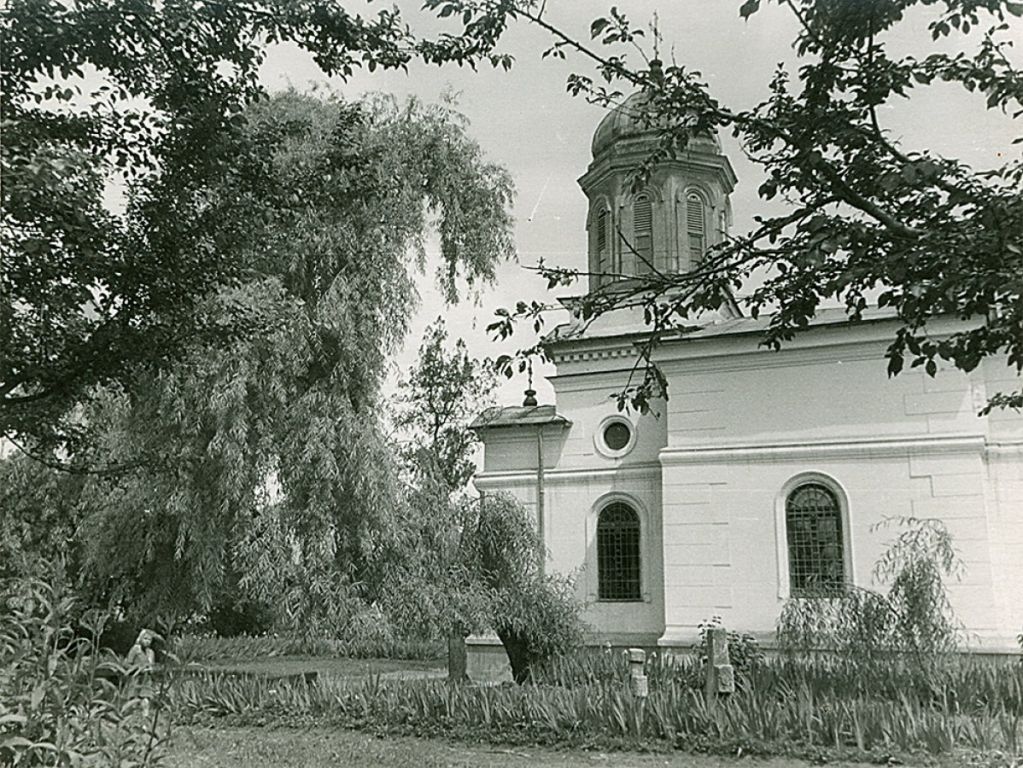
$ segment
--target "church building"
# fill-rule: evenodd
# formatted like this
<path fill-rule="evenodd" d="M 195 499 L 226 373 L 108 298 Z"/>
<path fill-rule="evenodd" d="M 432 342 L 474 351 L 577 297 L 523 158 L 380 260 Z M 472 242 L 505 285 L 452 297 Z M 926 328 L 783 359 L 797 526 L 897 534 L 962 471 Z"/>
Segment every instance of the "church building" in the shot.
<path fill-rule="evenodd" d="M 548 551 L 547 570 L 575 574 L 577 592 L 596 642 L 657 648 L 685 647 L 696 641 L 699 624 L 717 615 L 728 629 L 750 632 L 770 646 L 783 602 L 840 583 L 883 589 L 871 579 L 874 564 L 901 528 L 878 524 L 889 518 L 938 518 L 948 528 L 965 568 L 949 590 L 969 648 L 980 651 L 1011 652 L 1023 627 L 1023 415 L 1008 410 L 977 416 L 991 393 L 1018 389 L 1019 381 L 1004 360 L 990 359 L 969 374 L 947 366 L 932 379 L 919 367 L 888 378 L 883 354 L 899 323 L 892 315 L 878 310 L 851 324 L 841 308 L 821 310 L 808 328 L 777 352 L 758 346 L 769 318 L 745 318 L 733 301 L 696 320 L 697 328 L 667 336 L 655 348 L 653 360 L 667 379 L 668 400 L 655 401 L 649 414 L 619 411 L 613 395 L 643 376 L 637 350 L 649 331 L 639 311 L 615 310 L 592 321 L 572 320 L 546 337 L 556 403 L 491 409 L 473 423 L 484 444 L 484 461 L 474 483 L 482 493 L 509 492 L 534 513 Z M 735 173 L 715 137 L 695 139 L 685 153 L 658 166 L 642 190 L 633 190 L 631 176 L 658 138 L 635 117 L 641 98 L 636 94 L 604 118 L 592 138 L 592 161 L 579 183 L 589 202 L 586 228 L 591 292 L 619 275 L 692 269 L 729 230 Z M 955 319 L 936 319 L 928 328 L 935 337 L 956 328 Z M 476 638 L 470 654 L 500 650 L 488 638 Z"/>

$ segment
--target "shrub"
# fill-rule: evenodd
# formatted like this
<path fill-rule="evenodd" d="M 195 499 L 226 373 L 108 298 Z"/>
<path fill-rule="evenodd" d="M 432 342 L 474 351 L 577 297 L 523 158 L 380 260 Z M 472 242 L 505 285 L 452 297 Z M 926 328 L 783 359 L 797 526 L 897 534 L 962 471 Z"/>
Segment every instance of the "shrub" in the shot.
<path fill-rule="evenodd" d="M 208 613 L 207 622 L 210 629 L 216 634 L 223 637 L 231 637 L 243 635 L 257 635 L 268 631 L 272 628 L 274 616 L 270 607 L 261 602 L 235 597 L 227 596 L 214 605 Z"/>
<path fill-rule="evenodd" d="M 515 682 L 530 682 L 536 665 L 560 653 L 567 653 L 582 644 L 585 626 L 580 617 L 581 605 L 574 599 L 571 577 L 544 574 L 541 564 L 547 554 L 524 506 L 508 494 L 491 494 L 473 504 L 476 516 L 462 539 L 461 558 L 468 581 L 464 592 L 473 596 L 482 595 L 477 624 L 494 629 L 506 649 Z"/>
<path fill-rule="evenodd" d="M 502 590 L 495 605 L 495 629 L 508 655 L 515 681 L 519 683 L 532 681 L 537 665 L 578 648 L 583 642 L 584 629 L 574 597 L 570 580 L 558 576 L 548 575 L 525 580 L 511 588 Z"/>
<path fill-rule="evenodd" d="M 85 616 L 87 638 L 78 635 L 69 620 L 74 600 L 42 582 L 22 579 L 3 582 L 0 592 L 0 764 L 17 766 L 78 765 L 155 766 L 162 758 L 164 738 L 160 722 L 163 691 L 148 701 L 135 675 L 121 666 L 115 658 L 101 652 L 96 641 L 102 632 L 105 616 L 94 612 Z"/>
<path fill-rule="evenodd" d="M 838 595 L 832 590 L 818 594 L 803 594 L 787 601 L 779 617 L 778 638 L 781 649 L 803 654 L 823 650 L 835 653 L 860 665 L 884 662 L 894 653 L 908 656 L 921 671 L 933 666 L 939 655 L 956 650 L 959 642 L 959 627 L 949 601 L 945 579 L 959 575 L 961 567 L 947 529 L 939 520 L 899 518 L 883 521 L 875 529 L 895 523 L 903 529 L 877 562 L 873 573 L 875 582 L 888 585 L 887 594 L 849 585 Z"/>

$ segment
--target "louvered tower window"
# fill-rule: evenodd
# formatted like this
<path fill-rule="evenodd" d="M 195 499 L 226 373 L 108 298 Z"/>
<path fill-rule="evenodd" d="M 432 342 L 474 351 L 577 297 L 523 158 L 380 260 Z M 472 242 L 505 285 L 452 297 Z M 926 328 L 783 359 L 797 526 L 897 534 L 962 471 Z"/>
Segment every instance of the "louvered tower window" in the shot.
<path fill-rule="evenodd" d="M 786 523 L 790 580 L 792 594 L 839 592 L 845 581 L 841 513 L 837 498 L 831 490 L 821 484 L 809 483 L 799 486 L 790 493 L 786 501 Z"/>
<path fill-rule="evenodd" d="M 652 213 L 652 205 L 649 195 L 641 194 L 636 198 L 633 209 L 634 225 L 634 240 L 633 245 L 636 252 L 636 269 L 638 274 L 645 274 L 653 271 Z"/>
<path fill-rule="evenodd" d="M 638 515 L 628 504 L 617 502 L 606 507 L 600 512 L 597 529 L 598 587 L 599 599 L 613 601 L 637 601 L 641 599 L 640 586 L 640 525 Z"/>
<path fill-rule="evenodd" d="M 688 248 L 691 261 L 695 263 L 703 258 L 706 247 L 705 226 L 705 208 L 703 200 L 698 194 L 692 192 L 687 195 L 686 204 L 686 224 Z"/>
<path fill-rule="evenodd" d="M 608 209 L 603 209 L 597 214 L 596 231 L 597 271 L 601 274 L 599 279 L 601 283 L 611 279 L 608 273 L 611 271 L 609 240 L 609 233 L 610 217 Z"/>

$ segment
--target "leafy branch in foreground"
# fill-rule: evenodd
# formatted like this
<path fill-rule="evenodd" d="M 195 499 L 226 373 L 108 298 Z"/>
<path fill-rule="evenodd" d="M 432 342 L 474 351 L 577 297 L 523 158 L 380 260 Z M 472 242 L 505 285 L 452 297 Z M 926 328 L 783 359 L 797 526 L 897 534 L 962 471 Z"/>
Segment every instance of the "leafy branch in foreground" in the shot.
<path fill-rule="evenodd" d="M 568 90 L 606 108 L 619 102 L 623 90 L 641 89 L 643 110 L 631 117 L 660 138 L 634 175 L 637 188 L 658 164 L 683 152 L 693 137 L 730 130 L 763 173 L 760 199 L 785 201 L 787 213 L 757 217 L 755 229 L 714 246 L 692 274 L 632 274 L 581 299 L 576 310 L 583 318 L 638 303 L 644 307 L 653 335 L 674 332 L 680 323 L 720 304 L 723 294 L 745 287 L 754 289 L 744 301 L 751 316 L 772 312 L 762 343 L 774 349 L 793 338 L 826 302 L 840 302 L 854 323 L 871 304 L 892 309 L 900 324 L 886 351 L 889 376 L 918 365 L 934 376 L 941 360 L 970 372 L 986 358 L 1002 359 L 1018 376 L 1023 363 L 1023 159 L 1014 148 L 1004 147 L 1000 166 L 982 171 L 905 141 L 884 125 L 884 116 L 912 106 L 914 94 L 934 85 L 956 86 L 983 97 L 984 108 L 1017 117 L 1023 114 L 1023 74 L 1010 57 L 1023 4 L 1002 0 L 882 1 L 778 0 L 800 23 L 794 46 L 801 63 L 795 74 L 780 65 L 769 81 L 767 98 L 750 109 L 735 109 L 719 102 L 693 67 L 647 59 L 637 44 L 642 31 L 617 11 L 592 23 L 593 44 L 577 40 L 548 21 L 541 3 L 445 1 L 467 20 L 466 35 L 484 18 L 502 15 L 535 24 L 552 35 L 557 56 L 571 50 L 596 66 L 596 76 L 571 75 Z M 893 32 L 912 33 L 914 25 L 931 38 L 934 48 L 918 56 L 892 52 Z M 1022 390 L 994 396 L 989 407 L 1023 408 Z M 552 283 L 565 285 L 582 275 L 540 267 Z M 951 332 L 932 331 L 934 319 L 954 317 L 962 322 Z M 760 10 L 761 0 L 746 0 L 739 11 L 748 20 Z M 947 52 L 954 36 L 962 40 L 961 49 Z M 767 276 L 757 285 L 751 279 L 754 274 Z M 512 320 L 533 315 L 509 312 Z"/>

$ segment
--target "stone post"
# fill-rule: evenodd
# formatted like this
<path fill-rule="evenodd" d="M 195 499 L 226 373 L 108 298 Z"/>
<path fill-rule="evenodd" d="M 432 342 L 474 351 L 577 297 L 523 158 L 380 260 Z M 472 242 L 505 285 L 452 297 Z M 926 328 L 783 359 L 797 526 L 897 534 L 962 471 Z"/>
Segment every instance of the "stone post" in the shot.
<path fill-rule="evenodd" d="M 716 705 L 719 695 L 726 695 L 734 692 L 735 688 L 734 677 L 734 670 L 730 662 L 728 648 L 727 633 L 724 627 L 712 627 L 707 630 L 706 643 L 706 649 L 707 664 L 705 672 L 705 697 L 708 707 L 712 710 Z"/>
<path fill-rule="evenodd" d="M 629 679 L 629 690 L 633 696 L 645 699 L 648 695 L 648 682 L 645 672 L 645 667 L 646 653 L 642 649 L 636 648 L 632 648 L 628 650 L 630 678 Z"/>
<path fill-rule="evenodd" d="M 448 636 L 448 681 L 451 683 L 463 683 L 467 678 L 467 651 L 464 637 L 458 632 L 451 632 Z"/>

